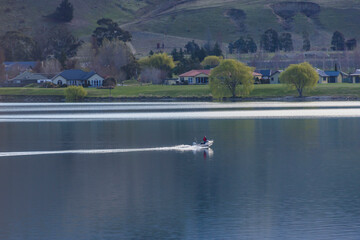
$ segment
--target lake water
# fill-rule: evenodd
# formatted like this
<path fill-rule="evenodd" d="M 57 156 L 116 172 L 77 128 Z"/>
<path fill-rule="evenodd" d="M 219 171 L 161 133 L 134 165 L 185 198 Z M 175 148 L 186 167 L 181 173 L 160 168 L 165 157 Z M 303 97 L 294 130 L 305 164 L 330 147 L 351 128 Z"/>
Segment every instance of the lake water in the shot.
<path fill-rule="evenodd" d="M 0 104 L 0 239 L 45 239 L 207 239 L 360 239 L 360 102 L 321 102 L 316 103 L 120 103 L 108 104 Z M 197 149 L 190 145 L 194 141 L 199 141 L 204 135 L 215 140 L 214 144 L 210 150 Z"/>

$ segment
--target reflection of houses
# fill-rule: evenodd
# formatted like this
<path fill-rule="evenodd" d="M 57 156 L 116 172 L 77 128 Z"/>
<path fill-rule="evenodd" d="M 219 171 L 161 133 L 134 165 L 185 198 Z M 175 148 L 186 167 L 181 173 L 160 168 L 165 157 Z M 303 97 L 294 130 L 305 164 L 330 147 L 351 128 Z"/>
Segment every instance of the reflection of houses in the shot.
<path fill-rule="evenodd" d="M 252 72 L 253 78 L 255 84 L 260 84 L 261 83 L 262 75 L 261 74 L 256 72 Z"/>
<path fill-rule="evenodd" d="M 211 70 L 191 70 L 191 71 L 184 73 L 179 76 L 180 84 L 208 84 Z"/>
<path fill-rule="evenodd" d="M 274 72 L 273 72 L 270 77 L 270 84 L 279 84 L 280 82 L 280 74 L 284 71 L 282 70 L 278 70 Z"/>
<path fill-rule="evenodd" d="M 318 73 L 319 77 L 318 83 L 320 84 L 321 83 L 328 83 L 329 74 L 328 76 L 325 72 L 325 71 L 318 69 L 316 69 L 317 73 Z"/>
<path fill-rule="evenodd" d="M 83 86 L 94 87 L 98 87 L 103 85 L 104 78 L 103 78 L 93 71 L 89 72 L 86 72 L 82 70 L 72 69 L 74 70 L 66 70 L 55 76 L 51 81 L 55 84 L 61 85 L 65 84 L 68 85 Z"/>
<path fill-rule="evenodd" d="M 25 86 L 29 84 L 37 83 L 41 83 L 47 81 L 48 79 L 48 77 L 42 74 L 36 73 L 32 73 L 28 71 L 26 71 L 13 78 L 7 81 L 10 86 Z"/>
<path fill-rule="evenodd" d="M 260 73 L 262 75 L 261 82 L 262 84 L 266 84 L 270 83 L 271 71 L 270 69 L 262 69 L 260 70 L 255 70 L 256 73 Z"/>
<path fill-rule="evenodd" d="M 352 83 L 360 83 L 360 69 L 356 69 L 356 71 L 354 73 L 350 74 L 350 78 Z"/>

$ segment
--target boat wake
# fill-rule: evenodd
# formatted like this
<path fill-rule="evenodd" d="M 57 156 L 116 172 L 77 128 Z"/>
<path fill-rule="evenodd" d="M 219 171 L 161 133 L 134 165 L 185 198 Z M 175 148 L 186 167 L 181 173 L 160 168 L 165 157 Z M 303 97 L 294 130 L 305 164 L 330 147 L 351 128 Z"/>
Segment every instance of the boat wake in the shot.
<path fill-rule="evenodd" d="M 176 146 L 166 147 L 144 148 L 122 149 L 93 149 L 71 150 L 48 151 L 35 151 L 13 152 L 0 152 L 0 157 L 9 157 L 22 156 L 45 155 L 70 154 L 97 154 L 120 153 L 141 152 L 164 151 L 175 151 L 182 152 L 191 151 L 195 152 L 200 151 L 204 151 L 204 148 L 202 148 L 197 146 L 189 145 L 178 145 Z"/>

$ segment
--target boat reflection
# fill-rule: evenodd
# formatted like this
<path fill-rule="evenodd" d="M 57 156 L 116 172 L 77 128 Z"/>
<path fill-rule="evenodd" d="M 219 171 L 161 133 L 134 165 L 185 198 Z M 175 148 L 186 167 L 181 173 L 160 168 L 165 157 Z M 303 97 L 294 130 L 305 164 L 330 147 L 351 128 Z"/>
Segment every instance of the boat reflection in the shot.
<path fill-rule="evenodd" d="M 193 152 L 194 155 L 201 154 L 202 152 L 204 159 L 210 158 L 208 159 L 211 159 L 213 157 L 214 153 L 213 149 L 209 148 L 203 149 L 205 148 L 200 148 L 198 149 L 194 149 Z"/>

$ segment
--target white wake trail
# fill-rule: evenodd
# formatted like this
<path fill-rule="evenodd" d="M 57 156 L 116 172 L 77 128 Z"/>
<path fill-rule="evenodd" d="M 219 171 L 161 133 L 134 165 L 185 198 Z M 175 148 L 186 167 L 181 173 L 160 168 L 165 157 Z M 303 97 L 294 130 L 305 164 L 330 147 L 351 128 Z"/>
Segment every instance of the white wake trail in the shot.
<path fill-rule="evenodd" d="M 0 152 L 0 157 L 7 157 L 22 156 L 45 155 L 68 154 L 95 154 L 118 153 L 140 152 L 153 151 L 177 151 L 181 152 L 190 151 L 194 151 L 203 150 L 203 148 L 200 148 L 196 146 L 188 145 L 176 145 L 178 146 L 166 147 L 144 148 L 122 149 L 92 149 L 74 150 L 70 150 L 48 151 L 35 151 L 13 152 Z"/>

